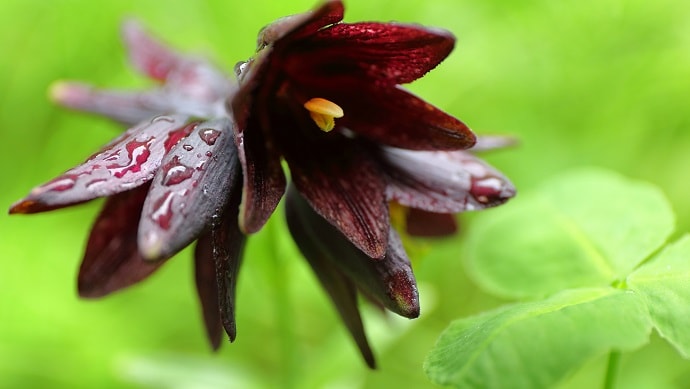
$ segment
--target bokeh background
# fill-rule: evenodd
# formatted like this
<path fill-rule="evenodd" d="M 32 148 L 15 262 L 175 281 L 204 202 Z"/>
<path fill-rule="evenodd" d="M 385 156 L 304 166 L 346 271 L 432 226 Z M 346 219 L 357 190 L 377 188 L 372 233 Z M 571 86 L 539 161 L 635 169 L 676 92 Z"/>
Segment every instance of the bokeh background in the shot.
<path fill-rule="evenodd" d="M 87 234 L 100 202 L 37 216 L 0 216 L 0 388 L 265 388 L 434 387 L 423 374 L 421 362 L 450 320 L 479 312 L 504 303 L 478 290 L 463 270 L 463 236 L 438 242 L 415 242 L 412 253 L 422 296 L 422 318 L 411 321 L 383 315 L 365 306 L 365 322 L 381 368 L 368 371 L 323 292 L 292 244 L 279 213 L 265 230 L 251 238 L 238 287 L 238 339 L 214 354 L 207 347 L 195 297 L 190 252 L 183 252 L 145 283 L 96 302 L 76 299 L 76 276 Z M 679 0 L 538 0 L 521 2 L 492 0 L 347 0 L 346 21 L 372 20 L 413 22 L 447 28 L 458 36 L 457 49 L 440 67 L 409 88 L 463 120 L 481 134 L 513 134 L 522 141 L 519 147 L 486 157 L 509 176 L 524 193 L 545 179 L 575 166 L 596 165 L 657 184 L 666 192 L 678 216 L 678 231 L 690 231 L 690 3 Z M 314 0 L 180 1 L 3 0 L 0 7 L 0 203 L 7 207 L 30 189 L 78 163 L 122 130 L 116 123 L 56 108 L 46 99 L 46 89 L 55 79 L 82 79 L 100 86 L 140 88 L 149 85 L 127 66 L 118 28 L 123 17 L 136 17 L 175 47 L 209 56 L 228 70 L 253 53 L 257 30 L 274 19 L 311 8 Z M 623 356 L 619 387 L 688 387 L 690 364 L 656 336 L 646 348 Z M 593 360 L 563 383 L 563 387 L 582 388 L 601 385 L 606 361 L 606 356 Z M 471 228 L 474 214 L 461 216 L 463 230 Z"/>

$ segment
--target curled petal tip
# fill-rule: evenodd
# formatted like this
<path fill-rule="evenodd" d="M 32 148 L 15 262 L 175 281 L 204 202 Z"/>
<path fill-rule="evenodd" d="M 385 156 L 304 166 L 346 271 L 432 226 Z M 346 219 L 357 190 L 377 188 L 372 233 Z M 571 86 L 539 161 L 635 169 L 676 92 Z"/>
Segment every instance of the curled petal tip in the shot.
<path fill-rule="evenodd" d="M 10 207 L 8 211 L 8 214 L 12 215 L 13 214 L 22 214 L 31 213 L 30 211 L 33 206 L 35 202 L 28 200 L 21 200 Z"/>
<path fill-rule="evenodd" d="M 78 83 L 61 80 L 57 80 L 51 84 L 48 89 L 48 98 L 54 103 L 69 106 L 84 100 L 88 97 L 90 90 L 87 86 Z"/>
<path fill-rule="evenodd" d="M 163 251 L 163 241 L 159 235 L 153 232 L 148 232 L 141 235 L 138 243 L 139 251 L 144 260 L 149 261 L 156 261 L 161 259 Z"/>

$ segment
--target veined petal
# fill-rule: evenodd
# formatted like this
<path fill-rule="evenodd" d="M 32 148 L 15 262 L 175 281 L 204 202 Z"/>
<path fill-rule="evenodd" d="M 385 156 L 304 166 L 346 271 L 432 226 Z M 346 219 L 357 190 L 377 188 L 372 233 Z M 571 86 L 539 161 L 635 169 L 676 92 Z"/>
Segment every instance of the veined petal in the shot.
<path fill-rule="evenodd" d="M 90 200 L 99 197 L 108 196 L 131 189 L 151 180 L 163 157 L 179 140 L 187 136 L 195 126 L 195 123 L 187 124 L 187 115 L 173 115 L 171 116 L 160 116 L 132 128 L 82 164 L 68 171 L 47 183 L 33 189 L 28 196 L 13 205 L 10 209 L 10 213 L 33 213 L 47 211 Z"/>
<path fill-rule="evenodd" d="M 291 199 L 300 196 L 293 191 L 289 191 L 286 206 L 286 213 L 288 226 L 293 237 L 300 250 L 309 263 L 323 287 L 330 296 L 338 312 L 360 351 L 365 361 L 370 368 L 375 368 L 375 358 L 367 340 L 357 302 L 357 291 L 353 282 L 332 264 L 328 257 L 328 253 L 323 250 L 323 246 L 319 244 L 308 224 L 304 222 L 301 208 L 303 204 L 295 204 Z M 297 202 L 305 203 L 300 197 Z"/>
<path fill-rule="evenodd" d="M 154 263 L 144 261 L 138 251 L 136 228 L 144 200 L 150 186 L 146 184 L 132 190 L 114 195 L 107 200 L 100 214 L 92 228 L 78 276 L 78 292 L 81 297 L 93 298 L 102 297 L 121 289 L 137 283 L 146 278 L 160 267 L 165 262 L 161 261 Z"/>
<path fill-rule="evenodd" d="M 464 211 L 481 209 L 498 205 L 503 203 L 515 195 L 515 189 L 511 182 L 495 169 L 470 153 L 462 151 L 446 152 L 413 151 L 387 147 L 382 149 L 382 161 L 388 167 L 383 169 L 387 174 L 389 183 L 387 190 L 388 199 L 409 207 L 440 213 L 455 213 Z"/>
<path fill-rule="evenodd" d="M 300 229 L 306 233 L 294 237 L 299 246 L 308 245 L 317 249 L 320 256 L 331 267 L 336 268 L 354 282 L 357 287 L 395 313 L 412 319 L 419 315 L 419 304 L 417 288 L 410 262 L 394 229 L 390 228 L 388 244 L 384 258 L 380 260 L 373 260 L 352 244 L 336 229 L 314 211 L 310 205 L 293 189 L 288 191 L 286 204 L 289 226 Z"/>
<path fill-rule="evenodd" d="M 235 138 L 243 173 L 243 192 L 239 218 L 240 227 L 244 233 L 251 234 L 261 229 L 276 208 L 285 191 L 286 181 L 281 164 L 280 155 L 273 142 L 266 138 L 262 130 L 255 121 L 259 118 L 252 116 L 247 127 L 235 132 Z"/>
<path fill-rule="evenodd" d="M 383 258 L 387 246 L 389 223 L 388 207 L 385 201 L 385 184 L 376 162 L 370 158 L 367 152 L 339 134 L 322 134 L 311 140 L 307 138 L 282 142 L 285 146 L 285 158 L 288 163 L 295 186 L 314 209 L 367 255 L 372 258 Z"/>
<path fill-rule="evenodd" d="M 453 150 L 466 149 L 474 145 L 476 138 L 472 131 L 461 121 L 399 87 L 367 83 L 361 78 L 350 75 L 344 75 L 340 77 L 323 78 L 315 77 L 303 77 L 303 93 L 326 99 L 342 107 L 344 115 L 336 125 L 352 131 L 361 136 L 385 145 L 414 150 Z"/>
<path fill-rule="evenodd" d="M 336 24 L 320 30 L 308 37 L 296 47 L 294 55 L 299 57 L 304 67 L 311 72 L 331 72 L 335 69 L 358 69 L 373 79 L 385 81 L 391 84 L 402 84 L 411 82 L 421 77 L 434 68 L 447 57 L 454 47 L 455 39 L 451 33 L 444 30 L 404 24 L 363 22 L 350 24 L 346 23 Z"/>
<path fill-rule="evenodd" d="M 239 179 L 239 166 L 233 138 L 233 123 L 228 119 L 224 118 L 198 124 L 190 135 L 166 154 L 152 182 L 150 191 L 145 202 L 139 227 L 139 248 L 145 258 L 153 260 L 169 257 L 195 240 L 214 219 L 223 213 L 231 190 Z"/>
<path fill-rule="evenodd" d="M 215 225 L 198 239 L 195 251 L 195 277 L 197 290 L 201 305 L 208 337 L 214 349 L 219 348 L 223 327 L 228 335 L 231 342 L 236 338 L 235 306 L 235 293 L 242 254 L 246 237 L 240 231 L 237 225 L 238 208 L 241 194 L 240 188 L 234 188 L 225 214 L 219 221 L 220 225 Z"/>

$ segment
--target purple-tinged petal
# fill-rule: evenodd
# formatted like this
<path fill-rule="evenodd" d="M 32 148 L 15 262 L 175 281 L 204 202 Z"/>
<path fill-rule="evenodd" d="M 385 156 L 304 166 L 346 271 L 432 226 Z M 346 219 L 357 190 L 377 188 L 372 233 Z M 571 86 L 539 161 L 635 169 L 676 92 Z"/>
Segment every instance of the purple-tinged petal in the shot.
<path fill-rule="evenodd" d="M 116 194 L 108 199 L 92 228 L 78 276 L 78 292 L 81 297 L 92 298 L 102 297 L 121 289 L 140 282 L 158 269 L 165 262 L 161 261 L 154 263 L 144 261 L 138 250 L 136 228 L 143 203 L 150 185 L 146 184 L 127 192 Z"/>
<path fill-rule="evenodd" d="M 373 369 L 376 365 L 374 356 L 367 340 L 357 302 L 357 291 L 353 282 L 332 264 L 328 257 L 329 253 L 325 252 L 323 246 L 318 244 L 313 231 L 304 222 L 300 204 L 293 204 L 289 195 L 286 207 L 286 214 L 289 229 L 300 250 L 309 263 L 323 287 L 330 296 L 340 316 L 354 340 L 368 366 Z M 302 203 L 305 201 L 299 199 Z"/>
<path fill-rule="evenodd" d="M 253 233 L 261 229 L 276 208 L 285 191 L 286 181 L 282 168 L 279 154 L 272 141 L 266 138 L 261 128 L 252 121 L 247 127 L 236 132 L 235 137 L 243 173 L 243 192 L 241 208 L 239 217 L 240 227 L 247 234 Z M 255 115 L 249 119 L 256 119 Z"/>
<path fill-rule="evenodd" d="M 458 231 L 457 222 L 453 214 L 429 212 L 422 210 L 408 207 L 406 217 L 406 231 L 410 236 L 425 237 L 440 237 L 452 235 Z"/>
<path fill-rule="evenodd" d="M 319 139 L 294 139 L 280 143 L 285 146 L 285 158 L 290 168 L 292 179 L 296 187 L 316 211 L 333 225 L 355 245 L 370 257 L 378 259 L 385 255 L 388 240 L 389 218 L 385 195 L 385 183 L 377 163 L 369 157 L 369 154 L 355 143 L 338 134 L 317 134 Z"/>
<path fill-rule="evenodd" d="M 350 24 L 336 24 L 320 30 L 300 43 L 290 55 L 299 57 L 305 70 L 311 72 L 332 73 L 334 69 L 344 69 L 355 70 L 375 80 L 389 84 L 403 84 L 411 82 L 421 77 L 434 68 L 453 50 L 455 37 L 448 31 L 414 25 L 365 22 Z"/>
<path fill-rule="evenodd" d="M 241 233 L 237 225 L 238 208 L 241 194 L 240 188 L 235 188 L 231 196 L 226 213 L 219 221 L 220 225 L 215 225 L 198 240 L 195 251 L 195 280 L 208 336 L 213 348 L 217 349 L 220 344 L 223 327 L 232 343 L 236 336 L 235 307 L 235 293 L 245 240 L 245 236 Z"/>
<path fill-rule="evenodd" d="M 108 196 L 134 188 L 151 180 L 163 157 L 179 140 L 187 136 L 195 126 L 195 123 L 187 124 L 187 115 L 173 115 L 171 116 L 160 116 L 132 128 L 82 164 L 66 172 L 47 183 L 33 189 L 28 196 L 13 205 L 10 209 L 10 213 L 33 213 L 47 211 L 87 201 L 95 198 Z"/>
<path fill-rule="evenodd" d="M 180 65 L 185 59 L 166 46 L 155 39 L 137 22 L 132 20 L 127 20 L 122 27 L 122 33 L 124 41 L 128 48 L 131 62 L 142 73 L 152 78 L 163 81 L 167 78 L 172 69 Z"/>
<path fill-rule="evenodd" d="M 507 178 L 490 166 L 470 153 L 461 151 L 451 152 L 434 152 L 414 151 L 392 148 L 382 148 L 382 157 L 389 183 L 387 190 L 388 199 L 409 207 L 440 213 L 454 213 L 471 210 L 477 210 L 502 204 L 515 195 L 515 188 Z"/>
<path fill-rule="evenodd" d="M 291 188 L 286 196 L 286 207 L 290 229 L 297 229 L 298 233 L 293 235 L 299 246 L 312 247 L 323 261 L 328 262 L 328 267 L 336 268 L 354 282 L 357 287 L 395 313 L 408 318 L 415 318 L 419 316 L 419 303 L 416 283 L 410 262 L 403 248 L 399 237 L 393 228 L 389 229 L 388 244 L 384 258 L 380 260 L 373 260 L 352 244 L 336 229 L 314 211 L 295 189 Z"/>
<path fill-rule="evenodd" d="M 195 240 L 214 219 L 223 213 L 231 190 L 239 176 L 239 166 L 233 138 L 233 123 L 226 118 L 200 123 L 190 135 L 167 153 L 153 179 L 149 193 L 145 202 L 139 227 L 139 249 L 146 259 L 155 260 L 171 256 Z"/>
<path fill-rule="evenodd" d="M 305 13 L 293 15 L 281 18 L 265 27 L 259 32 L 258 43 L 258 49 L 262 48 L 267 45 L 276 44 L 286 45 L 291 42 L 313 34 L 319 30 L 329 25 L 340 22 L 343 18 L 344 14 L 344 6 L 340 0 L 326 0 L 317 8 L 311 11 Z"/>

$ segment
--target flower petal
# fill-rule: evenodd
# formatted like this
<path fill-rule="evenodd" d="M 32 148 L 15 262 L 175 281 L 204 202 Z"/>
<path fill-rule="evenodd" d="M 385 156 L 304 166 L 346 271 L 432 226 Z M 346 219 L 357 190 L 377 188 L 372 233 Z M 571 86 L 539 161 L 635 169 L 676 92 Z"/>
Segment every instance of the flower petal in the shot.
<path fill-rule="evenodd" d="M 395 313 L 408 318 L 416 318 L 419 314 L 419 303 L 416 283 L 410 262 L 403 248 L 399 237 L 393 228 L 389 229 L 388 244 L 384 258 L 380 260 L 373 260 L 352 244 L 336 229 L 314 211 L 310 205 L 293 188 L 287 193 L 286 207 L 290 229 L 296 229 L 298 233 L 293 235 L 300 248 L 304 246 L 308 247 L 305 257 L 318 253 L 319 258 L 327 263 L 329 267 L 336 268 L 355 283 L 357 287 Z"/>
<path fill-rule="evenodd" d="M 389 183 L 387 190 L 388 199 L 409 207 L 440 213 L 455 213 L 464 211 L 481 209 L 498 205 L 503 203 L 515 195 L 515 188 L 501 173 L 470 153 L 461 151 L 451 152 L 443 152 L 413 151 L 387 147 L 382 149 L 382 157 Z"/>
<path fill-rule="evenodd" d="M 333 76 L 329 78 L 312 76 L 306 76 L 293 75 L 306 98 L 319 97 L 330 101 L 342 107 L 345 116 L 335 123 L 377 143 L 413 150 L 451 150 L 466 149 L 474 145 L 476 138 L 470 129 L 459 120 L 399 87 L 373 84 L 351 74 L 346 74 L 341 77 Z"/>
<path fill-rule="evenodd" d="M 107 200 L 99 216 L 93 226 L 87 245 L 84 258 L 80 267 L 78 279 L 78 292 L 81 297 L 92 298 L 102 297 L 121 289 L 137 283 L 156 271 L 164 262 L 151 263 L 143 260 L 138 250 L 136 232 L 140 212 L 149 187 L 147 183 L 133 190 L 114 195 Z"/>
<path fill-rule="evenodd" d="M 142 73 L 152 78 L 162 81 L 166 79 L 171 71 L 185 61 L 185 59 L 166 46 L 162 44 L 151 36 L 139 23 L 133 20 L 127 20 L 122 27 L 122 36 L 128 48 L 131 62 Z"/>
<path fill-rule="evenodd" d="M 440 237 L 452 235 L 457 232 L 457 222 L 453 214 L 429 212 L 414 208 L 408 208 L 406 216 L 406 231 L 410 236 L 425 237 Z"/>
<path fill-rule="evenodd" d="M 164 158 L 160 168 L 153 179 L 150 192 L 145 202 L 139 227 L 139 248 L 145 258 L 153 260 L 165 258 L 173 255 L 197 238 L 224 210 L 231 190 L 239 179 L 239 166 L 233 138 L 233 123 L 226 118 L 200 123 L 190 135 L 171 150 Z"/>
<path fill-rule="evenodd" d="M 272 141 L 266 138 L 261 128 L 251 121 L 248 127 L 237 131 L 235 136 L 243 173 L 243 193 L 240 214 L 240 228 L 247 234 L 257 232 L 266 222 L 277 206 L 285 191 L 286 181 L 282 168 L 279 154 Z M 256 114 L 248 120 L 257 120 Z"/>
<path fill-rule="evenodd" d="M 238 276 L 244 245 L 246 238 L 240 231 L 237 224 L 238 208 L 241 195 L 241 188 L 236 188 L 231 196 L 228 207 L 218 226 L 213 226 L 211 230 L 200 237 L 195 250 L 195 278 L 208 336 L 213 348 L 217 349 L 220 345 L 221 333 L 224 328 L 231 342 L 235 340 L 236 334 L 235 309 L 235 294 Z"/>
<path fill-rule="evenodd" d="M 342 21 L 344 14 L 344 7 L 341 0 L 326 0 L 317 8 L 308 12 L 284 17 L 279 19 L 265 27 L 259 32 L 258 43 L 258 48 L 260 49 L 267 45 L 274 44 L 286 45 L 291 42 L 313 34 L 324 27 Z"/>
<path fill-rule="evenodd" d="M 444 30 L 404 24 L 363 22 L 351 24 L 346 23 L 336 24 L 318 31 L 301 42 L 292 55 L 299 56 L 305 68 L 316 67 L 310 72 L 331 72 L 335 69 L 356 69 L 374 80 L 391 84 L 402 84 L 411 82 L 421 77 L 434 68 L 447 57 L 454 47 L 455 39 L 451 33 Z"/>
<path fill-rule="evenodd" d="M 10 213 L 33 213 L 47 211 L 90 200 L 95 198 L 108 196 L 131 189 L 151 180 L 163 157 L 178 141 L 188 135 L 196 124 L 187 124 L 187 115 L 173 115 L 171 116 L 160 116 L 132 128 L 82 164 L 68 171 L 47 183 L 33 189 L 28 196 L 13 205 L 10 209 Z"/>
<path fill-rule="evenodd" d="M 385 183 L 376 162 L 370 158 L 368 153 L 356 144 L 339 134 L 327 134 L 321 133 L 311 140 L 303 138 L 280 143 L 285 146 L 285 158 L 288 163 L 295 186 L 316 211 L 333 225 L 355 245 L 372 258 L 383 258 L 387 246 L 389 223 L 388 207 L 385 201 Z"/>
<path fill-rule="evenodd" d="M 300 205 L 296 205 L 291 201 L 291 197 L 300 197 L 296 193 L 291 196 L 289 191 L 286 209 L 287 222 L 291 233 L 300 250 L 309 263 L 324 288 L 330 296 L 340 316 L 354 340 L 369 368 L 375 368 L 375 358 L 367 340 L 357 302 L 357 291 L 355 286 L 344 274 L 331 264 L 328 255 L 312 236 L 312 232 L 302 220 Z M 305 202 L 300 198 L 298 201 Z"/>

